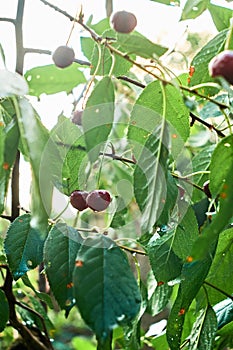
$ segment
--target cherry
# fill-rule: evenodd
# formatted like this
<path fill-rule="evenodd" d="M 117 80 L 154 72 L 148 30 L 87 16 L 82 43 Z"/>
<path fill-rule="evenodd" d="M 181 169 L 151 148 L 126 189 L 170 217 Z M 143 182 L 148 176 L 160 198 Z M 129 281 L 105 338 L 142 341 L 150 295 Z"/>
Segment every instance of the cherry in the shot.
<path fill-rule="evenodd" d="M 208 198 L 212 198 L 212 197 L 209 187 L 209 180 L 207 180 L 203 185 L 203 190 L 206 195 Z"/>
<path fill-rule="evenodd" d="M 221 76 L 225 78 L 229 83 L 233 85 L 233 50 L 226 50 L 224 51 L 223 51 L 217 55 L 210 61 L 209 66 L 209 73 L 211 77 L 216 77 Z"/>
<path fill-rule="evenodd" d="M 111 23 L 113 28 L 116 32 L 123 33 L 129 33 L 133 31 L 137 24 L 137 20 L 136 16 L 132 13 L 125 11 L 118 11 L 113 14 L 111 18 Z"/>
<path fill-rule="evenodd" d="M 86 200 L 88 207 L 95 211 L 99 212 L 105 210 L 109 205 L 111 201 L 111 198 L 109 192 L 104 190 L 94 190 L 90 192 L 87 197 Z"/>
<path fill-rule="evenodd" d="M 81 110 L 78 110 L 74 111 L 72 116 L 71 121 L 75 124 L 81 126 L 82 124 L 82 117 L 83 111 Z"/>
<path fill-rule="evenodd" d="M 75 54 L 73 49 L 67 46 L 63 45 L 64 46 L 59 46 L 54 52 L 52 56 L 52 58 L 56 66 L 60 68 L 65 68 L 69 66 L 74 62 Z"/>
<path fill-rule="evenodd" d="M 72 192 L 70 196 L 70 202 L 73 207 L 78 210 L 81 211 L 82 211 L 89 207 L 88 206 L 86 201 L 87 195 L 88 197 L 88 192 L 84 191 L 76 190 Z"/>

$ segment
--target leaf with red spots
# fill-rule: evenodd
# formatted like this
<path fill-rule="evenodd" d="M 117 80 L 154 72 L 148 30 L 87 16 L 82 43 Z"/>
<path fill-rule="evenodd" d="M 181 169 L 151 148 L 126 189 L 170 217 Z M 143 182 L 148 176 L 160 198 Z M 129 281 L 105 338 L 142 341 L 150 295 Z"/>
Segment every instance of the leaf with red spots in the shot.
<path fill-rule="evenodd" d="M 73 274 L 73 270 L 75 266 L 76 256 L 81 244 L 82 239 L 78 231 L 72 227 L 69 226 L 64 223 L 57 223 L 51 230 L 45 243 L 44 252 L 44 260 L 46 272 L 51 289 L 61 309 L 66 310 L 66 317 L 73 306 L 74 306 L 75 302 L 73 294 L 73 283 L 72 278 Z"/>

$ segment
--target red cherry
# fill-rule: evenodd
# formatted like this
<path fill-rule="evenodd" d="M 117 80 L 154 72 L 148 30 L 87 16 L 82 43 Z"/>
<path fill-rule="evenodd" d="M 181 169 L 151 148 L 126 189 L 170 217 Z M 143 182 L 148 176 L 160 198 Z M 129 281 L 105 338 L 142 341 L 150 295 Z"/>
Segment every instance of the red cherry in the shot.
<path fill-rule="evenodd" d="M 109 205 L 111 201 L 111 197 L 108 191 L 102 190 L 94 190 L 90 192 L 87 197 L 86 200 L 88 207 L 95 211 L 99 212 L 105 210 Z"/>
<path fill-rule="evenodd" d="M 86 201 L 87 195 L 88 197 L 88 192 L 84 191 L 76 190 L 72 192 L 70 196 L 70 202 L 73 207 L 78 210 L 81 211 L 85 210 L 88 206 Z"/>
<path fill-rule="evenodd" d="M 52 56 L 52 58 L 56 66 L 60 68 L 65 68 L 69 66 L 74 62 L 75 54 L 73 49 L 67 46 L 63 45 L 64 46 L 59 46 L 54 52 Z"/>
<path fill-rule="evenodd" d="M 210 61 L 209 66 L 209 73 L 211 77 L 216 77 L 221 76 L 225 78 L 229 83 L 233 85 L 233 50 L 226 50 L 224 51 L 223 51 L 217 55 Z"/>
<path fill-rule="evenodd" d="M 111 18 L 111 23 L 113 28 L 116 32 L 123 33 L 129 33 L 133 31 L 137 24 L 137 20 L 136 16 L 132 13 L 125 11 L 119 11 L 115 13 L 114 13 Z"/>

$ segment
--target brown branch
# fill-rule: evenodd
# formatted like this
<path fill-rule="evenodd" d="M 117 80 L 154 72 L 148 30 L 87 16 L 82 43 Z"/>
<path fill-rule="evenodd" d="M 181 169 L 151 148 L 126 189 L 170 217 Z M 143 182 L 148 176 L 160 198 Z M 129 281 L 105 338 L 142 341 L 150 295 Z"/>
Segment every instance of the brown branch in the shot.
<path fill-rule="evenodd" d="M 124 76 L 119 76 L 116 78 L 133 84 L 139 87 L 144 88 L 147 86 L 142 83 L 128 77 Z"/>
<path fill-rule="evenodd" d="M 225 134 L 214 126 L 215 125 L 210 124 L 207 122 L 203 120 L 191 112 L 190 111 L 190 116 L 192 120 L 191 122 L 191 126 L 193 125 L 195 121 L 197 121 L 204 125 L 205 126 L 211 131 L 214 130 L 220 138 L 221 137 L 225 137 Z"/>
<path fill-rule="evenodd" d="M 171 174 L 174 178 L 178 178 L 177 179 L 185 182 L 196 188 L 201 191 L 204 192 L 204 189 L 200 186 L 190 181 L 189 178 L 185 177 L 186 176 L 181 176 L 175 173 L 171 173 Z"/>
<path fill-rule="evenodd" d="M 51 344 L 49 339 L 48 339 L 40 333 L 40 339 L 37 338 L 25 325 L 20 322 L 18 318 L 16 313 L 15 306 L 18 302 L 16 300 L 12 290 L 13 284 L 13 279 L 10 271 L 8 266 L 6 265 L 0 265 L 0 267 L 6 269 L 6 275 L 4 283 L 2 289 L 4 292 L 8 302 L 9 308 L 9 321 L 11 326 L 16 329 L 25 341 L 29 349 L 40 350 L 53 350 L 53 348 Z M 39 340 L 41 339 L 42 341 Z"/>
<path fill-rule="evenodd" d="M 2 18 L 4 17 L 0 18 L 0 21 L 3 22 L 8 22 L 13 24 L 14 26 L 16 24 L 16 20 L 11 18 Z"/>

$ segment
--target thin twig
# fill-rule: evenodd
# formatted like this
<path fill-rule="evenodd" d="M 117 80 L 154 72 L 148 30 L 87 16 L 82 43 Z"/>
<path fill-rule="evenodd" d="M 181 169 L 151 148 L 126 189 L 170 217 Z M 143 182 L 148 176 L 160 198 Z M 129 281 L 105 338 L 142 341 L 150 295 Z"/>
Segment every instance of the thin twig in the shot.
<path fill-rule="evenodd" d="M 134 253 L 146 256 L 147 254 L 146 252 L 133 248 L 128 247 L 123 245 L 117 244 L 120 248 L 130 252 L 130 253 L 134 254 Z"/>
<path fill-rule="evenodd" d="M 119 76 L 116 78 L 133 84 L 139 87 L 144 88 L 147 86 L 142 83 L 130 78 L 126 76 Z"/>
<path fill-rule="evenodd" d="M 192 112 L 190 112 L 190 117 L 192 118 L 191 125 L 193 125 L 195 121 L 198 121 L 199 122 L 205 126 L 210 130 L 214 130 L 216 132 L 219 137 L 225 137 L 225 134 L 221 131 L 217 129 L 214 125 L 210 124 L 207 122 L 203 120 L 197 116 Z"/>
<path fill-rule="evenodd" d="M 99 155 L 103 155 L 112 158 L 113 160 L 117 160 L 123 162 L 132 164 L 136 164 L 135 160 L 127 158 L 117 155 L 113 153 L 110 153 L 100 152 Z M 57 145 L 61 146 L 74 150 L 86 151 L 86 148 L 84 146 L 78 145 L 72 145 L 64 143 L 59 141 L 60 142 L 56 142 Z"/>

